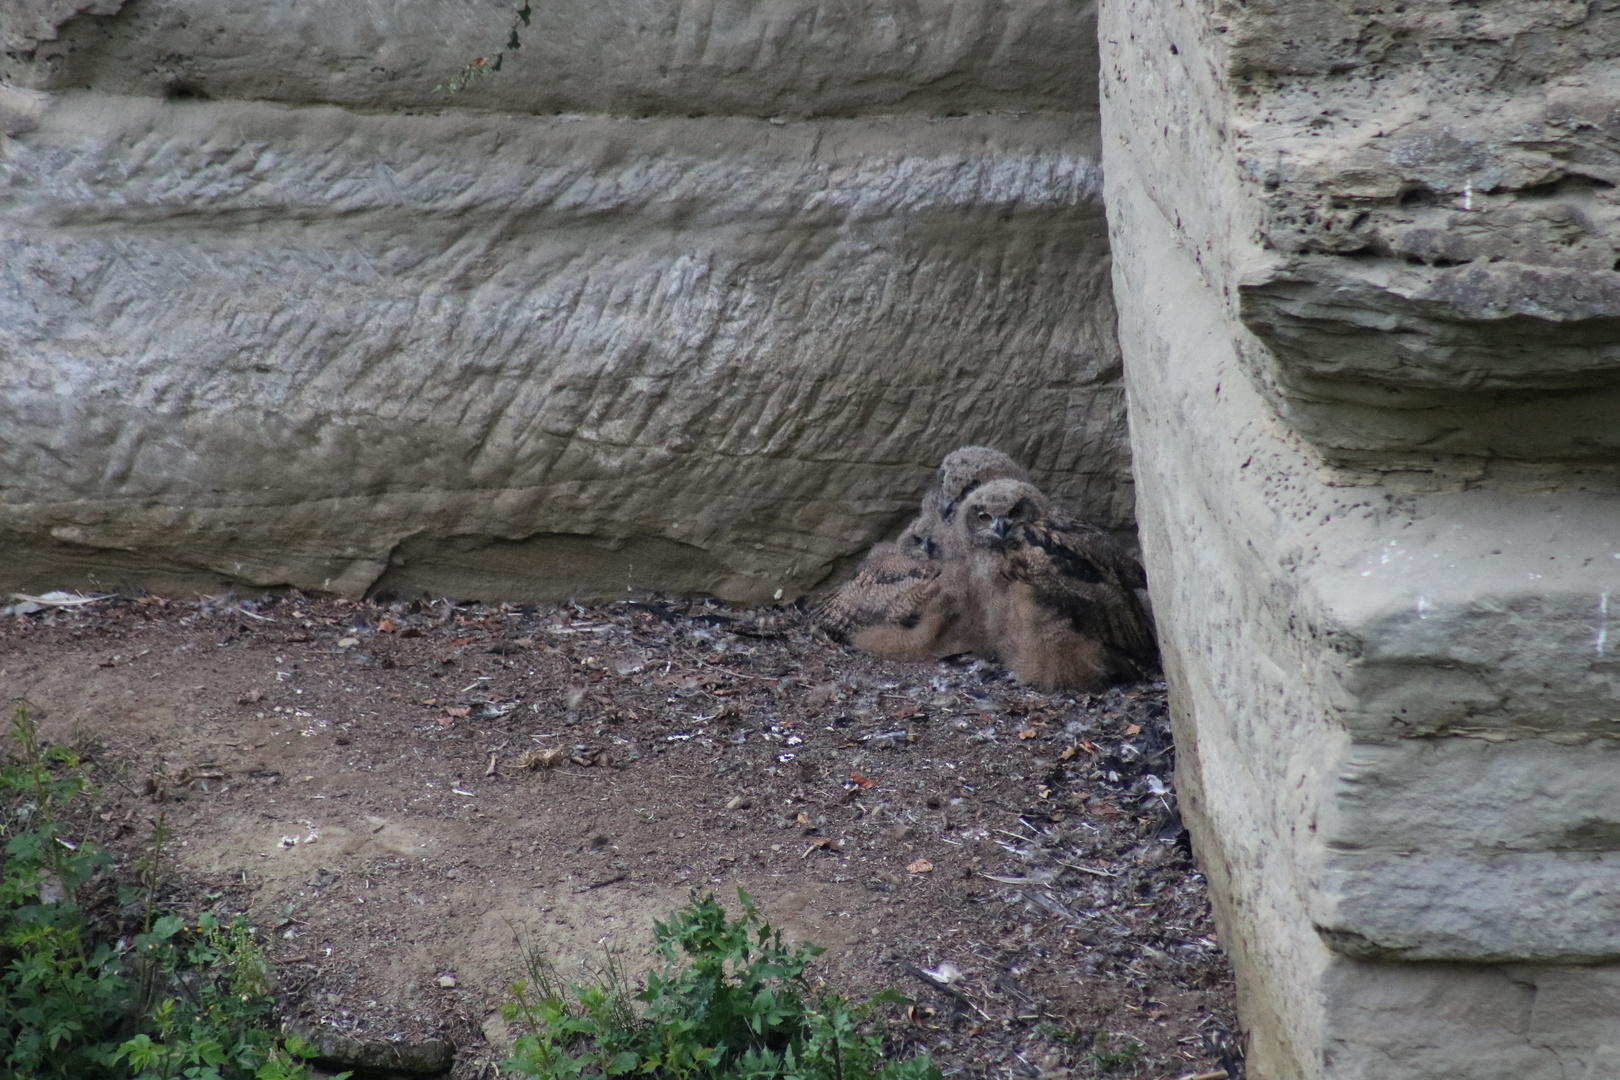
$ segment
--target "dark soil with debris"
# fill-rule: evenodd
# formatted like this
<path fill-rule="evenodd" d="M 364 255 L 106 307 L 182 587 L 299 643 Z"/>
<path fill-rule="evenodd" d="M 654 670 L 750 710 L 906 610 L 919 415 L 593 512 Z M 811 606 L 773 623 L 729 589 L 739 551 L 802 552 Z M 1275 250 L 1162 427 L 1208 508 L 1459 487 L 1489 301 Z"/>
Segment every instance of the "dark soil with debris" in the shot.
<path fill-rule="evenodd" d="M 72 608 L 24 603 L 0 617 L 0 692 L 37 710 L 47 737 L 87 749 L 97 793 L 76 826 L 130 867 L 149 852 L 156 818 L 173 830 L 164 900 L 182 912 L 246 912 L 271 944 L 286 1018 L 326 1034 L 333 1053 L 442 1039 L 455 1049 L 454 1078 L 494 1076 L 507 1033 L 497 1017 L 506 984 L 523 973 L 515 935 L 545 950 L 567 976 L 598 967 L 604 946 L 644 956 L 652 923 L 704 888 L 729 903 L 745 887 L 770 921 L 829 948 L 816 971 L 832 988 L 854 996 L 893 986 L 917 1000 L 891 1017 L 894 1040 L 929 1052 L 946 1072 L 980 1077 L 1240 1075 L 1231 979 L 1178 815 L 1163 684 L 1145 683 L 1087 697 L 1032 692 L 980 660 L 910 666 L 876 659 L 827 641 L 793 608 L 756 611 L 653 599 L 598 607 L 522 608 L 320 601 L 295 595 L 254 600 L 108 597 Z"/>

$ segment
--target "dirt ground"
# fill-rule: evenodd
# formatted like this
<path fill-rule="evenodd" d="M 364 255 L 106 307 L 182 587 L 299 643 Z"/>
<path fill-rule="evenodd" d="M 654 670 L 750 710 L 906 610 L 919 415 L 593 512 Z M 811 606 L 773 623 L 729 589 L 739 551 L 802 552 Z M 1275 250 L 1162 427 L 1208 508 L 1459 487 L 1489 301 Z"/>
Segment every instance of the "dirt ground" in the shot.
<path fill-rule="evenodd" d="M 0 692 L 38 712 L 46 736 L 87 750 L 98 792 L 78 826 L 128 867 L 149 851 L 156 818 L 173 830 L 165 900 L 183 911 L 246 912 L 272 945 L 286 1018 L 326 1033 L 334 1053 L 383 1044 L 454 1047 L 456 1078 L 495 1076 L 505 1034 L 497 1008 L 523 963 L 515 934 L 543 948 L 566 976 L 595 970 L 607 945 L 643 957 L 653 922 L 705 888 L 730 905 L 740 885 L 791 936 L 828 946 L 816 973 L 845 994 L 893 987 L 917 999 L 909 1015 L 893 1014 L 893 1036 L 972 1077 L 1241 1076 L 1232 982 L 1178 816 L 1163 685 L 1147 683 L 1080 697 L 1027 691 L 997 667 L 967 657 L 925 666 L 880 661 L 825 640 L 795 608 L 750 611 L 652 598 L 594 607 L 491 607 L 322 601 L 296 594 L 255 599 L 110 597 L 72 608 L 20 603 L 0 613 Z"/>

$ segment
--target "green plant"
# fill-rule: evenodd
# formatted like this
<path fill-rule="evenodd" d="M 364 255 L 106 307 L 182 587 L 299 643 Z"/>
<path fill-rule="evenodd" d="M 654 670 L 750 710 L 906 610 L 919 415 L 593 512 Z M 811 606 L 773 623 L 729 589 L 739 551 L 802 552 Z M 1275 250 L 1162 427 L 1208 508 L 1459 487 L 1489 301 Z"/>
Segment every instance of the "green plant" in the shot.
<path fill-rule="evenodd" d="M 1074 1042 L 1079 1036 L 1075 1030 L 1050 1021 L 1042 1021 L 1037 1023 L 1034 1030 L 1036 1034 L 1053 1042 L 1066 1044 Z"/>
<path fill-rule="evenodd" d="M 1100 1073 L 1112 1073 L 1134 1067 L 1140 1058 L 1142 1051 L 1142 1046 L 1134 1040 L 1122 1035 L 1118 1037 L 1122 1040 L 1118 1046 L 1114 1045 L 1111 1036 L 1104 1032 L 1098 1032 L 1093 1042 L 1092 1057 L 1096 1070 Z"/>
<path fill-rule="evenodd" d="M 113 1075 L 115 1047 L 101 1038 L 124 1018 L 131 996 L 116 949 L 105 943 L 88 947 L 76 898 L 80 886 L 112 862 L 89 843 L 74 844 L 63 836 L 58 811 L 87 787 L 77 757 L 68 750 L 41 745 L 35 722 L 24 707 L 18 708 L 10 728 L 15 754 L 0 764 L 0 796 L 7 812 L 0 833 L 6 839 L 0 870 L 0 1075 L 17 1078 L 31 1077 L 96 1078 Z"/>
<path fill-rule="evenodd" d="M 477 57 L 464 66 L 460 72 L 435 88 L 435 92 L 458 93 L 474 80 L 501 70 L 506 52 L 522 48 L 520 27 L 529 27 L 532 16 L 532 0 L 516 0 L 513 6 L 514 14 L 506 44 L 503 49 L 494 53 L 492 57 Z"/>
<path fill-rule="evenodd" d="M 747 893 L 737 892 L 744 914 L 732 921 L 711 894 L 695 897 L 666 921 L 655 923 L 655 947 L 664 964 L 647 975 L 645 988 L 632 996 L 617 957 L 611 955 L 601 983 L 563 987 L 543 958 L 526 948 L 531 978 L 514 983 L 503 1016 L 527 1028 L 502 1068 L 544 1080 L 635 1074 L 676 1080 L 938 1080 L 940 1074 L 925 1055 L 897 1061 L 885 1056 L 881 1037 L 868 1022 L 874 1006 L 907 1000 L 888 991 L 860 1004 L 826 992 L 813 993 L 804 976 L 805 966 L 823 949 L 810 943 L 790 947 L 759 915 Z"/>
<path fill-rule="evenodd" d="M 269 962 L 242 916 L 223 927 L 213 915 L 204 914 L 193 929 L 171 915 L 158 918 L 149 931 L 136 937 L 135 950 L 144 967 L 158 974 L 164 986 L 176 988 L 181 996 L 166 996 L 146 1014 L 152 1031 L 139 1033 L 119 1046 L 116 1057 L 127 1060 L 136 1080 L 305 1080 L 311 1073 L 295 1057 L 311 1055 L 312 1050 L 295 1038 L 283 1038 L 274 1032 L 268 990 Z"/>
<path fill-rule="evenodd" d="M 0 1080 L 180 1080 L 308 1080 L 311 1072 L 295 1058 L 308 1055 L 310 1048 L 275 1033 L 270 1014 L 267 959 L 241 916 L 224 928 L 209 914 L 192 927 L 155 909 L 169 829 L 161 816 L 155 824 L 153 844 L 138 866 L 140 884 L 120 891 L 121 903 L 143 901 L 143 928 L 130 945 L 91 942 L 77 898 L 82 885 L 113 868 L 110 858 L 88 842 L 73 843 L 64 836 L 60 813 L 88 788 L 80 761 L 70 750 L 44 745 L 26 708 L 18 708 L 10 729 L 14 752 L 0 763 L 0 836 L 6 840 L 0 865 Z"/>

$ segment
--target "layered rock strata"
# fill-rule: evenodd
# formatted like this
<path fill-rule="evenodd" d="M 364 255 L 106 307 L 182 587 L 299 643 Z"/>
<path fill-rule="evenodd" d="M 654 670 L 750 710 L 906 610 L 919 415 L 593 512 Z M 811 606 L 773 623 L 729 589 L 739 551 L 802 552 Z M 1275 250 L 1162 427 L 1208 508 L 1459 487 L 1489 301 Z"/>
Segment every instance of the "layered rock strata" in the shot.
<path fill-rule="evenodd" d="M 1144 546 L 1177 714 L 1180 782 L 1239 976 L 1254 1077 L 1513 1080 L 1612 1076 L 1620 1065 L 1620 784 L 1620 534 L 1616 426 L 1620 147 L 1620 22 L 1594 5 L 1234 3 L 1109 0 L 1101 20 L 1106 180 Z"/>
<path fill-rule="evenodd" d="M 507 38 L 506 4 L 312 5 L 141 0 L 123 5 L 6 0 L 0 206 L 0 587 L 85 584 L 215 588 L 221 583 L 531 599 L 655 589 L 760 601 L 810 590 L 904 520 L 943 453 L 966 441 L 1001 446 L 1075 508 L 1119 529 L 1131 527 L 1132 503 L 1097 156 L 1093 19 L 1066 4 L 878 6 L 546 4 L 498 73 L 451 99 L 432 87 Z"/>

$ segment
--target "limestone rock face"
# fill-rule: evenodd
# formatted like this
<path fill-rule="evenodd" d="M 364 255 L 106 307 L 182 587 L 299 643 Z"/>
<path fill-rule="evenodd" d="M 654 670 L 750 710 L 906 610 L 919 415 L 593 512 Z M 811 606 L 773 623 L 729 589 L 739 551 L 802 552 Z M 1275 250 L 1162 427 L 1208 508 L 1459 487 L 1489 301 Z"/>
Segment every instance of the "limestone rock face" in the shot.
<path fill-rule="evenodd" d="M 1335 4 L 1207 4 L 1174 31 L 1208 43 L 1194 48 L 1213 71 L 1185 76 L 1207 82 L 1213 101 L 1173 103 L 1163 115 L 1185 132 L 1213 124 L 1221 133 L 1223 165 L 1244 185 L 1245 197 L 1219 205 L 1241 213 L 1242 239 L 1224 218 L 1183 215 L 1195 251 L 1230 262 L 1239 318 L 1265 348 L 1243 350 L 1244 363 L 1284 415 L 1331 460 L 1356 462 L 1434 454 L 1528 461 L 1608 462 L 1620 451 L 1620 434 L 1609 420 L 1620 394 L 1620 81 L 1612 60 L 1620 51 L 1620 23 L 1579 2 L 1532 5 L 1415 3 L 1350 17 Z M 1165 173 L 1154 186 L 1163 206 L 1202 202 L 1200 176 Z"/>
<path fill-rule="evenodd" d="M 1132 502 L 1098 160 L 1091 14 L 1063 3 L 849 7 L 823 19 L 816 5 L 545 4 L 502 69 L 452 100 L 432 87 L 506 39 L 509 5 L 157 2 L 116 6 L 0 0 L 7 39 L 0 174 L 0 587 L 289 585 L 354 594 L 372 591 L 531 599 L 655 589 L 761 601 L 811 590 L 907 519 L 940 456 L 962 442 L 989 443 L 1014 455 L 1071 507 L 1113 528 L 1131 527 Z"/>
<path fill-rule="evenodd" d="M 1095 6 L 1061 0 L 928 0 L 906 5 L 768 0 L 558 0 L 532 6 L 532 23 L 521 31 L 521 48 L 503 53 L 501 77 L 476 80 L 454 103 L 459 107 L 534 113 L 787 116 L 957 113 L 998 109 L 1096 113 Z M 389 0 L 363 5 L 233 0 L 6 0 L 5 80 L 50 90 L 85 87 L 118 94 L 254 99 L 293 104 L 327 103 L 367 110 L 446 106 L 445 96 L 433 90 L 474 57 L 492 58 L 507 42 L 515 21 L 509 0 Z"/>
<path fill-rule="evenodd" d="M 1252 1075 L 1261 1078 L 1554 1078 L 1610 1076 L 1620 1058 L 1620 936 L 1620 659 L 1614 648 L 1620 573 L 1616 228 L 1617 23 L 1585 5 L 1252 3 L 1109 0 L 1101 18 L 1106 183 L 1145 553 L 1176 711 L 1179 784 L 1239 975 Z"/>

